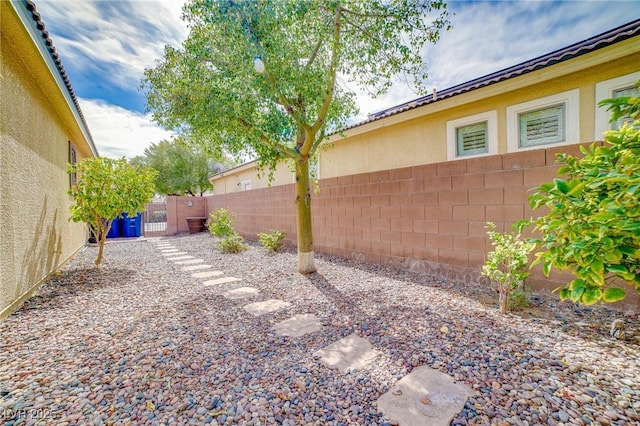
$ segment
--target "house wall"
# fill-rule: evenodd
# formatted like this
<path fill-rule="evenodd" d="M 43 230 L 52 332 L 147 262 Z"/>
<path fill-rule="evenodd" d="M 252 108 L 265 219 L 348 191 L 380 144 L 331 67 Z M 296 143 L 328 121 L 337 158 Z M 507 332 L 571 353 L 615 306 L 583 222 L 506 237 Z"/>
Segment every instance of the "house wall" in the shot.
<path fill-rule="evenodd" d="M 294 182 L 294 175 L 286 163 L 282 162 L 277 165 L 270 182 L 268 171 L 258 175 L 254 162 L 236 168 L 210 178 L 213 187 L 213 191 L 215 195 L 225 194 L 243 191 L 243 182 L 251 182 L 251 189 L 258 189 L 273 186 L 289 184 Z"/>
<path fill-rule="evenodd" d="M 346 132 L 346 137 L 334 136 L 320 154 L 320 177 L 325 178 L 447 161 L 447 145 L 446 122 L 489 111 L 497 111 L 498 137 L 498 153 L 508 153 L 507 120 L 507 107 L 575 89 L 579 90 L 579 137 L 567 143 L 586 143 L 594 140 L 596 105 L 596 83 L 616 77 L 640 71 L 640 52 L 627 41 L 603 51 L 597 51 L 576 59 L 437 102 L 387 118 L 357 127 Z M 640 42 L 636 37 L 634 43 Z"/>
<path fill-rule="evenodd" d="M 69 141 L 75 144 L 78 160 L 93 155 L 69 108 L 68 103 L 53 79 L 51 73 L 30 36 L 20 22 L 13 8 L 6 2 L 0 2 L 1 31 L 0 80 L 0 195 L 0 318 L 7 316 L 38 288 L 45 278 L 84 246 L 88 236 L 85 225 L 68 221 L 71 199 L 66 192 L 70 187 L 70 179 L 67 173 Z"/>

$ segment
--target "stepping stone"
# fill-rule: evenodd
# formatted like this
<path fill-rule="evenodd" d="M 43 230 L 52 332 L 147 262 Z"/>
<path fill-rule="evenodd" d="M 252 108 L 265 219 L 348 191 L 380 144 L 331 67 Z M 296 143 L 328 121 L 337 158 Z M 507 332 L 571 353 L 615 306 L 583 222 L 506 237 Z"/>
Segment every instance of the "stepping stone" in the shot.
<path fill-rule="evenodd" d="M 235 300 L 240 299 L 247 298 L 255 296 L 259 294 L 259 290 L 253 287 L 242 287 L 227 291 L 223 295 L 224 297 L 231 300 Z"/>
<path fill-rule="evenodd" d="M 221 271 L 207 271 L 205 272 L 199 272 L 191 274 L 192 277 L 199 278 L 204 278 L 222 275 L 224 273 Z"/>
<path fill-rule="evenodd" d="M 181 252 L 175 251 L 177 252 L 163 253 L 161 254 L 166 257 L 170 257 L 182 255 L 187 255 L 187 252 Z"/>
<path fill-rule="evenodd" d="M 420 366 L 404 377 L 389 391 L 381 396 L 377 402 L 378 409 L 393 423 L 405 426 L 420 426 L 424 425 L 437 426 L 449 425 L 453 417 L 462 410 L 468 398 L 475 395 L 474 391 L 462 383 L 456 383 L 451 376 L 425 366 Z"/>
<path fill-rule="evenodd" d="M 191 260 L 176 261 L 175 263 L 178 265 L 190 265 L 205 262 L 201 259 L 189 259 Z"/>
<path fill-rule="evenodd" d="M 221 284 L 233 282 L 238 281 L 242 280 L 241 279 L 233 277 L 224 277 L 222 278 L 205 281 L 203 283 L 204 286 L 213 286 Z"/>
<path fill-rule="evenodd" d="M 249 312 L 255 316 L 259 316 L 265 314 L 277 311 L 285 308 L 291 305 L 291 303 L 282 300 L 274 299 L 270 299 L 262 302 L 257 302 L 244 306 L 245 311 Z"/>
<path fill-rule="evenodd" d="M 212 265 L 206 264 L 199 264 L 195 265 L 185 266 L 181 268 L 184 271 L 194 271 L 200 269 L 207 269 L 212 267 Z"/>
<path fill-rule="evenodd" d="M 304 335 L 318 331 L 322 328 L 322 325 L 317 317 L 312 314 L 300 314 L 302 315 L 297 315 L 287 320 L 277 323 L 273 328 L 277 336 L 283 336 L 300 337 Z"/>
<path fill-rule="evenodd" d="M 363 369 L 382 353 L 373 349 L 369 341 L 354 334 L 351 334 L 328 346 L 315 352 L 314 357 L 320 360 L 329 367 L 337 369 L 344 374 L 351 369 Z"/>
<path fill-rule="evenodd" d="M 183 256 L 172 257 L 168 257 L 165 259 L 173 261 L 181 260 L 194 259 L 194 256 L 186 255 L 181 255 Z"/>

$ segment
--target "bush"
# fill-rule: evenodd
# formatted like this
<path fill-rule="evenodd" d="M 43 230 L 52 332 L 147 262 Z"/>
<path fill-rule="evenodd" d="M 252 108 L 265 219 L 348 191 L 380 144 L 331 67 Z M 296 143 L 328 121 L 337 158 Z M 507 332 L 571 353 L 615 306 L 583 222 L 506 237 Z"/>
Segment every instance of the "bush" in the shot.
<path fill-rule="evenodd" d="M 231 236 L 236 233 L 233 227 L 232 213 L 227 210 L 223 208 L 218 208 L 215 212 L 211 212 L 209 216 L 210 220 L 209 229 L 210 233 L 215 236 L 221 238 Z"/>
<path fill-rule="evenodd" d="M 507 312 L 510 306 L 521 306 L 526 298 L 524 291 L 524 281 L 529 275 L 528 268 L 530 252 L 535 248 L 535 243 L 523 241 L 520 233 L 522 228 L 527 222 L 522 221 L 517 224 L 517 232 L 504 233 L 494 232 L 495 226 L 491 221 L 487 223 L 488 233 L 495 251 L 488 253 L 488 258 L 482 268 L 482 274 L 498 284 L 500 309 L 503 313 Z"/>
<path fill-rule="evenodd" d="M 268 233 L 259 233 L 258 236 L 260 244 L 269 252 L 274 251 L 278 251 L 282 247 L 284 239 L 286 235 L 285 231 L 272 230 Z"/>
<path fill-rule="evenodd" d="M 222 252 L 229 253 L 238 253 L 243 251 L 247 249 L 248 245 L 244 243 L 244 238 L 240 235 L 234 232 L 233 233 L 224 237 L 219 243 L 218 247 Z"/>
<path fill-rule="evenodd" d="M 618 129 L 605 132 L 605 143 L 601 146 L 594 144 L 587 148 L 580 147 L 584 157 L 580 158 L 565 154 L 557 154 L 560 165 L 558 176 L 553 182 L 541 184 L 529 198 L 532 209 L 543 207 L 548 209 L 546 215 L 536 219 L 536 230 L 542 234 L 539 244 L 542 250 L 534 263 L 541 262 L 544 274 L 548 275 L 551 269 L 572 271 L 576 279 L 557 289 L 560 299 L 588 305 L 603 302 L 615 302 L 625 298 L 627 292 L 619 286 L 625 282 L 640 294 L 640 205 L 637 200 L 640 195 L 640 97 L 623 97 L 602 101 L 601 106 L 608 105 L 612 112 L 611 121 L 622 119 L 634 120 Z"/>

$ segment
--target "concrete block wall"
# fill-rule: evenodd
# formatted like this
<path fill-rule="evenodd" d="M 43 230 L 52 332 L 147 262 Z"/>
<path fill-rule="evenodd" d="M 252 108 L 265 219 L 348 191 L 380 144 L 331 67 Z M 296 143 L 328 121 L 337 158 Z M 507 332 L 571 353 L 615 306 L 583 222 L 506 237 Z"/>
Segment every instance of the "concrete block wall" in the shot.
<path fill-rule="evenodd" d="M 486 234 L 486 221 L 493 221 L 499 231 L 506 230 L 517 220 L 540 216 L 543 212 L 530 210 L 528 199 L 531 189 L 557 176 L 556 154 L 562 152 L 580 156 L 579 144 L 567 147 L 542 149 L 353 175 L 319 180 L 320 192 L 312 198 L 314 245 L 315 251 L 437 275 L 467 282 L 481 282 L 480 268 L 492 246 Z M 257 233 L 275 229 L 285 229 L 288 243 L 295 245 L 296 237 L 294 194 L 293 184 L 208 197 L 208 211 L 224 206 L 236 214 L 236 228 L 243 236 L 255 239 Z M 529 281 L 535 290 L 549 291 L 571 278 L 568 274 L 544 277 L 539 268 L 534 268 Z M 637 297 L 630 297 L 628 302 L 640 306 Z"/>
<path fill-rule="evenodd" d="M 166 203 L 167 224 L 166 235 L 174 235 L 188 232 L 188 225 L 186 221 L 186 217 L 208 217 L 207 204 L 207 199 L 204 197 L 193 197 L 171 196 L 167 196 L 165 201 Z"/>

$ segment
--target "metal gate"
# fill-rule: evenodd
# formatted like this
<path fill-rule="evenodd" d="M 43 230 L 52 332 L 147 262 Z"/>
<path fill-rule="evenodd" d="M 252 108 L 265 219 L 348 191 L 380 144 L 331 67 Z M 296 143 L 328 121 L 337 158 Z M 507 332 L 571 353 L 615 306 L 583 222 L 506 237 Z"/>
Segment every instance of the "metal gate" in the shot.
<path fill-rule="evenodd" d="M 167 211 L 166 202 L 157 200 L 146 204 L 146 210 L 143 214 L 143 236 L 150 237 L 165 236 L 167 228 Z"/>

